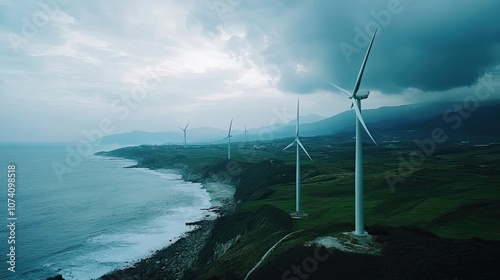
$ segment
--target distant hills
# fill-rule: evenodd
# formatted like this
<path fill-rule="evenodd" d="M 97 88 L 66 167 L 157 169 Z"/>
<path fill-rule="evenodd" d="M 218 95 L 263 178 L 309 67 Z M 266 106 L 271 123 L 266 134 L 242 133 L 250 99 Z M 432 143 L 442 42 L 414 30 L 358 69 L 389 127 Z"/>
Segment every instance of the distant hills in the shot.
<path fill-rule="evenodd" d="M 316 114 L 307 114 L 309 115 L 300 116 L 300 122 L 301 124 L 305 124 L 312 123 L 320 121 L 327 118 L 324 117 Z M 287 123 L 285 124 L 295 126 L 296 122 L 296 119 L 295 119 Z"/>
<path fill-rule="evenodd" d="M 129 132 L 109 135 L 103 138 L 103 144 L 138 145 L 144 144 L 148 145 L 169 144 L 182 144 L 183 140 L 183 134 L 181 130 L 178 132 L 149 132 L 136 130 Z M 209 143 L 222 143 L 223 138 L 227 137 L 227 130 L 223 130 L 209 127 L 202 127 L 200 128 L 188 128 L 188 132 L 187 137 L 188 143 L 208 144 Z M 246 137 L 243 133 L 243 130 L 232 129 L 233 141 L 249 141 L 258 140 L 260 139 L 256 136 L 263 131 L 265 132 L 274 131 L 288 126 L 293 127 L 294 132 L 296 119 L 295 119 L 287 123 L 281 123 L 270 126 L 257 129 L 248 129 L 249 133 Z M 313 123 L 325 119 L 325 117 L 315 114 L 310 114 L 300 117 L 301 124 Z M 271 138 L 266 137 L 265 140 L 275 139 L 275 137 Z"/>
<path fill-rule="evenodd" d="M 424 133 L 430 133 L 433 129 L 440 127 L 451 133 L 491 136 L 500 136 L 500 130 L 496 125 L 496 121 L 500 116 L 500 101 L 482 104 L 473 111 L 462 110 L 462 112 L 456 112 L 454 103 L 449 102 L 412 104 L 399 106 L 392 106 L 363 110 L 363 116 L 375 139 L 380 139 L 385 133 L 410 131 Z M 353 132 L 355 127 L 355 118 L 353 110 L 349 110 L 328 118 L 313 114 L 301 116 L 301 135 L 305 137 Z M 181 144 L 183 140 L 182 130 L 178 132 L 155 132 L 135 131 L 107 136 L 103 138 L 103 144 L 138 145 L 143 144 L 153 145 L 158 144 Z M 293 137 L 295 130 L 295 119 L 285 124 L 278 124 L 261 128 L 249 129 L 249 135 L 244 135 L 242 130 L 232 130 L 233 141 L 251 141 L 268 140 Z M 211 143 L 224 143 L 223 139 L 227 134 L 226 130 L 205 127 L 188 129 L 188 143 L 206 144 Z"/>
<path fill-rule="evenodd" d="M 103 138 L 103 144 L 112 144 L 135 145 L 145 144 L 147 145 L 170 144 L 183 144 L 183 134 L 181 130 L 178 132 L 155 132 L 135 131 L 110 135 Z M 189 143 L 211 142 L 220 140 L 227 136 L 227 131 L 213 128 L 203 127 L 201 128 L 188 128 L 187 141 Z M 233 134 L 242 134 L 242 131 L 234 131 Z"/>

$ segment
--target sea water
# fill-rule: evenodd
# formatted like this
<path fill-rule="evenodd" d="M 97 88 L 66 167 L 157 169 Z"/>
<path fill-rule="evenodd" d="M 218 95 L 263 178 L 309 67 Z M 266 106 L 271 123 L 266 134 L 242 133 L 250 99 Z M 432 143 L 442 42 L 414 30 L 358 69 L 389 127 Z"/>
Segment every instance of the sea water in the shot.
<path fill-rule="evenodd" d="M 156 250 L 167 246 L 190 229 L 185 223 L 202 219 L 206 213 L 200 209 L 210 207 L 210 197 L 200 184 L 185 182 L 174 172 L 132 168 L 122 168 L 137 163 L 130 160 L 94 156 L 84 157 L 81 162 L 70 167 L 65 163 L 70 145 L 10 144 L 0 144 L 0 222 L 0 268 L 0 279 L 42 279 L 61 273 L 67 279 L 87 279 L 96 278 L 112 270 L 132 264 L 136 260 L 146 257 Z M 16 173 L 15 212 L 15 272 L 9 271 L 10 246 L 8 242 L 10 231 L 8 227 L 8 186 L 7 177 L 9 164 L 14 164 Z M 55 161 L 66 166 L 68 171 L 59 180 L 53 167 Z"/>

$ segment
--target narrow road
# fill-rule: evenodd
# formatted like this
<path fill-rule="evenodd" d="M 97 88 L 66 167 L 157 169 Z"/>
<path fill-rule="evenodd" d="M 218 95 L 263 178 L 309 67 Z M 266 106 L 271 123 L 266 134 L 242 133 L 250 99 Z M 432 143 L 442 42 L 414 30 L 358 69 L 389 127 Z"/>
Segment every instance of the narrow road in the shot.
<path fill-rule="evenodd" d="M 251 273 L 255 271 L 257 268 L 265 259 L 275 248 L 280 243 L 291 235 L 301 231 L 303 230 L 299 230 L 288 234 L 282 238 L 271 247 L 263 256 L 259 261 L 247 274 L 244 280 L 247 280 Z"/>

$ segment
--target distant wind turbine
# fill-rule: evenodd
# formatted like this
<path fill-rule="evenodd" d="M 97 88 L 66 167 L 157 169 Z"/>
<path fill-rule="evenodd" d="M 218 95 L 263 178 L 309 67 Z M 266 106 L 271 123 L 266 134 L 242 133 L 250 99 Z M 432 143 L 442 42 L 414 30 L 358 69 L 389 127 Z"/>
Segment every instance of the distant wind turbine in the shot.
<path fill-rule="evenodd" d="M 245 141 L 248 141 L 248 137 L 249 133 L 247 129 L 246 124 L 245 123 L 245 128 L 243 133 L 245 137 Z"/>
<path fill-rule="evenodd" d="M 231 120 L 228 132 L 228 136 L 223 139 L 228 139 L 228 159 L 230 159 L 230 146 L 231 142 L 230 140 L 232 136 L 231 134 L 231 130 L 233 119 L 232 117 Z"/>
<path fill-rule="evenodd" d="M 301 218 L 305 216 L 305 214 L 301 212 L 300 201 L 301 189 L 300 166 L 300 157 L 299 150 L 300 152 L 299 146 L 302 148 L 311 161 L 313 161 L 305 148 L 302 144 L 300 140 L 299 131 L 299 100 L 298 98 L 297 107 L 296 130 L 295 138 L 292 143 L 291 143 L 282 150 L 285 150 L 295 144 L 297 144 L 296 147 L 296 212 L 292 216 L 295 218 Z"/>
<path fill-rule="evenodd" d="M 366 236 L 367 234 L 364 229 L 363 185 L 363 168 L 362 145 L 362 137 L 361 128 L 362 126 L 376 146 L 377 144 L 367 128 L 361 113 L 361 100 L 368 98 L 369 92 L 358 92 L 365 67 L 377 30 L 375 30 L 360 69 L 352 94 L 348 91 L 330 82 L 327 82 L 346 94 L 352 101 L 351 108 L 354 107 L 356 116 L 356 129 L 355 174 L 355 228 L 354 235 L 359 236 Z"/>
<path fill-rule="evenodd" d="M 184 147 L 186 147 L 187 143 L 186 138 L 187 140 L 187 128 L 190 122 L 188 122 L 186 126 L 184 128 L 180 127 L 178 128 L 181 129 L 183 131 L 184 141 Z"/>

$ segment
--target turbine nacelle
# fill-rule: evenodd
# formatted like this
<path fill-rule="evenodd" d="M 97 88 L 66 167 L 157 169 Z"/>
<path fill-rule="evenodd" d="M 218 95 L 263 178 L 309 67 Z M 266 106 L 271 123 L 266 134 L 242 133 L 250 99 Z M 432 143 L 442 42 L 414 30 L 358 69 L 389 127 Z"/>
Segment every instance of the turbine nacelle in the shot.
<path fill-rule="evenodd" d="M 311 161 L 313 161 L 311 157 L 301 142 L 299 137 L 296 137 L 290 144 L 283 149 L 284 150 L 285 150 L 294 145 L 295 144 L 296 144 L 302 148 L 302 149 L 306 154 Z"/>
<path fill-rule="evenodd" d="M 361 100 L 363 99 L 367 99 L 370 93 L 370 91 L 366 91 L 362 92 L 359 92 L 355 94 L 357 95 L 353 96 L 348 97 L 351 99 L 353 98 Z"/>
<path fill-rule="evenodd" d="M 189 126 L 190 122 L 188 122 L 184 128 L 183 128 L 179 126 L 177 127 L 180 129 L 184 131 L 186 131 L 187 127 Z"/>

